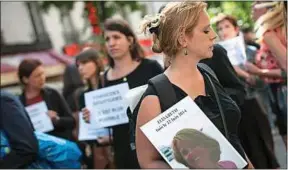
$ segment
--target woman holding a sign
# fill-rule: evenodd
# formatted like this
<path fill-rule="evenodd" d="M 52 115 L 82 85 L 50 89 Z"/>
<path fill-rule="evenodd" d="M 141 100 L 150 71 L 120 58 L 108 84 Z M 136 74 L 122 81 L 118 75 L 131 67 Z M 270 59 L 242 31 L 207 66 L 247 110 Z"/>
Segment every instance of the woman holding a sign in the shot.
<path fill-rule="evenodd" d="M 130 89 L 147 84 L 148 80 L 153 77 L 163 72 L 163 69 L 157 61 L 146 59 L 144 59 L 144 55 L 143 50 L 140 45 L 135 34 L 132 29 L 126 21 L 118 19 L 107 19 L 104 25 L 105 29 L 104 35 L 106 42 L 106 47 L 108 52 L 108 56 L 110 67 L 104 74 L 104 80 L 105 87 L 112 86 L 120 84 L 127 83 Z M 129 124 L 127 123 L 125 124 L 113 126 L 113 136 L 115 152 L 115 162 L 117 168 L 139 168 L 138 163 L 135 157 L 131 152 L 129 136 Z"/>
<path fill-rule="evenodd" d="M 197 66 L 198 62 L 205 58 L 211 58 L 213 54 L 213 45 L 216 38 L 216 34 L 211 27 L 209 17 L 206 11 L 206 3 L 193 1 L 185 1 L 181 2 L 169 2 L 160 15 L 153 17 L 146 17 L 143 26 L 143 31 L 149 30 L 154 38 L 153 50 L 156 52 L 163 52 L 169 59 L 171 64 L 166 70 L 164 74 L 167 77 L 173 88 L 178 102 L 187 96 L 191 97 L 204 113 L 223 134 L 227 132 L 227 139 L 242 157 L 249 163 L 247 167 L 252 167 L 244 152 L 237 134 L 238 126 L 241 116 L 239 108 L 225 92 L 222 87 L 216 79 L 207 74 L 207 72 Z M 151 169 L 164 168 L 171 168 L 163 159 L 152 144 L 141 130 L 140 127 L 153 119 L 166 110 L 161 110 L 162 104 L 159 99 L 159 95 L 150 83 L 140 102 L 141 104 L 138 113 L 136 129 L 136 147 L 138 159 L 141 168 L 147 168 Z M 223 109 L 223 112 L 217 107 L 216 96 L 218 96 Z M 166 93 L 173 93 L 168 91 Z M 169 98 L 163 100 L 169 100 Z"/>
<path fill-rule="evenodd" d="M 91 165 L 90 155 L 85 153 L 85 161 L 89 168 L 99 169 L 103 169 L 107 167 L 112 163 L 109 160 L 109 156 L 111 156 L 110 147 L 105 144 L 111 143 L 112 138 L 110 138 L 109 133 L 106 134 L 106 136 L 100 137 L 95 133 L 94 136 L 83 136 L 82 132 L 82 128 L 86 128 L 87 131 L 96 132 L 96 129 L 89 129 L 89 127 L 82 127 L 83 122 L 79 119 L 84 119 L 90 122 L 89 117 L 89 111 L 86 107 L 87 104 L 85 98 L 85 94 L 86 94 L 95 90 L 103 88 L 103 79 L 100 75 L 100 72 L 103 71 L 103 65 L 100 57 L 98 53 L 95 49 L 86 49 L 80 53 L 76 57 L 76 65 L 82 78 L 87 82 L 88 88 L 86 89 L 80 89 L 76 91 L 75 98 L 78 102 L 76 107 L 83 112 L 83 115 L 80 114 L 80 116 L 78 120 L 79 127 L 78 136 L 78 141 L 92 141 L 87 143 L 88 145 L 84 144 L 86 149 L 91 148 L 92 150 L 92 158 L 93 165 Z M 92 126 L 95 124 L 91 124 Z"/>
<path fill-rule="evenodd" d="M 44 132 L 48 132 L 48 134 L 63 138 L 65 139 L 72 140 L 72 129 L 74 128 L 75 124 L 74 118 L 72 117 L 71 112 L 67 104 L 64 99 L 57 91 L 53 89 L 48 87 L 44 87 L 46 79 L 43 65 L 42 65 L 41 61 L 34 59 L 24 59 L 20 64 L 18 70 L 18 75 L 19 79 L 23 86 L 23 92 L 20 97 L 21 102 L 25 106 L 28 113 L 35 129 Z"/>
<path fill-rule="evenodd" d="M 230 54 L 229 59 L 239 77 L 242 77 L 242 79 L 246 79 L 247 84 L 246 88 L 250 95 L 255 94 L 262 97 L 251 97 L 245 100 L 243 105 L 239 105 L 242 115 L 242 119 L 240 123 L 240 127 L 239 134 L 242 144 L 247 153 L 255 168 L 275 168 L 279 167 L 274 152 L 274 145 L 271 127 L 270 128 L 269 122 L 266 115 L 271 116 L 269 110 L 271 110 L 269 103 L 269 87 L 265 85 L 263 81 L 258 78 L 257 82 L 259 82 L 257 86 L 253 86 L 247 80 L 255 79 L 255 75 L 257 75 L 255 72 L 251 73 L 250 69 L 255 70 L 260 70 L 257 72 L 261 72 L 262 70 L 252 63 L 255 57 L 256 56 L 250 56 L 251 58 L 245 62 L 239 63 L 241 62 L 233 62 L 238 56 Z M 230 39 L 240 38 L 239 33 L 239 27 L 237 23 L 237 19 L 232 16 L 228 15 L 223 15 L 217 17 L 216 25 L 220 39 L 229 43 Z M 241 48 L 240 44 L 236 44 L 236 48 Z M 284 119 L 278 117 L 278 122 L 282 120 L 284 121 Z M 268 112 L 266 114 L 263 110 Z M 285 127 L 281 127 L 282 130 Z M 253 109 L 250 108 L 253 106 Z M 244 66 L 248 66 L 247 68 Z"/>
<path fill-rule="evenodd" d="M 153 77 L 163 72 L 163 68 L 161 66 L 157 61 L 150 60 L 144 58 L 144 53 L 139 43 L 135 34 L 132 29 L 126 21 L 121 19 L 107 19 L 104 24 L 104 37 L 106 42 L 106 46 L 108 54 L 108 59 L 110 67 L 104 74 L 104 87 L 112 88 L 116 86 L 127 84 L 130 89 L 147 84 L 148 80 Z M 117 168 L 126 169 L 135 168 L 139 168 L 137 160 L 132 152 L 131 154 L 129 135 L 129 126 L 128 122 L 124 124 L 116 125 L 112 127 L 113 131 L 113 143 L 115 154 L 115 163 Z M 85 120 L 89 120 L 89 113 L 84 113 Z M 126 112 L 127 106 L 125 106 L 124 111 L 126 117 Z M 125 119 L 129 120 L 127 117 Z"/>

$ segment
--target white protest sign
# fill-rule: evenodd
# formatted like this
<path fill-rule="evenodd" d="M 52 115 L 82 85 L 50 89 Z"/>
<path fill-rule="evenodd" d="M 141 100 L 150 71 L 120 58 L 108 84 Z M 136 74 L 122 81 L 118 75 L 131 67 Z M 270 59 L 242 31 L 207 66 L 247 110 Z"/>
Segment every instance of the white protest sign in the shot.
<path fill-rule="evenodd" d="M 91 122 L 93 122 L 97 128 L 111 127 L 112 126 L 128 123 L 128 119 L 126 111 L 127 111 L 128 106 L 125 100 L 124 101 L 124 97 L 129 90 L 129 88 L 128 83 L 123 83 L 118 85 L 112 86 L 105 88 L 99 89 L 91 92 L 85 93 L 84 98 L 85 96 L 85 101 L 86 107 L 90 110 L 91 114 Z"/>
<path fill-rule="evenodd" d="M 227 54 L 230 61 L 232 65 L 237 65 L 244 64 L 247 60 L 246 52 L 245 48 L 245 44 L 243 36 L 243 35 L 240 31 L 239 36 L 236 37 L 228 40 L 218 42 L 218 44 L 219 44 L 224 47 L 227 51 Z"/>
<path fill-rule="evenodd" d="M 26 111 L 27 111 L 31 121 L 33 125 L 35 130 L 37 131 L 44 132 L 48 132 L 54 130 L 54 127 L 52 122 L 49 116 L 47 115 L 48 109 L 45 102 L 44 101 L 26 107 Z"/>
<path fill-rule="evenodd" d="M 146 85 L 148 84 L 144 85 L 134 88 L 130 90 L 129 91 L 125 96 L 125 99 L 128 104 L 131 111 L 132 113 L 134 110 L 141 98 L 146 89 L 147 89 L 148 85 Z"/>
<path fill-rule="evenodd" d="M 189 96 L 188 96 L 144 125 L 140 128 L 154 146 L 169 165 L 174 169 L 180 168 L 211 169 L 221 168 L 222 169 L 240 169 L 246 166 L 247 163 L 209 119 Z M 179 159 L 174 155 L 176 154 L 184 159 Z M 177 147 L 175 147 L 175 143 L 177 140 Z M 180 162 L 184 160 L 186 162 Z"/>
<path fill-rule="evenodd" d="M 95 126 L 95 124 L 91 123 L 86 123 L 83 118 L 83 114 L 81 111 L 79 114 L 79 130 L 78 139 L 79 141 L 94 140 L 98 138 L 99 137 L 107 136 L 112 135 L 112 131 L 109 135 L 109 128 L 100 128 L 100 129 Z"/>

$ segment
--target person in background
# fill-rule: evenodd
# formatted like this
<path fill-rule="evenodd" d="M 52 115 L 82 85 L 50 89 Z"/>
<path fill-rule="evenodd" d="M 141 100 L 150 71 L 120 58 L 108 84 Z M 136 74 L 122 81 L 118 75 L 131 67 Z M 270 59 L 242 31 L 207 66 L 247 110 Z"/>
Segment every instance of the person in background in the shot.
<path fill-rule="evenodd" d="M 103 65 L 99 55 L 97 51 L 93 49 L 86 49 L 76 56 L 76 65 L 81 76 L 85 81 L 88 86 L 88 88 L 82 90 L 75 96 L 78 102 L 76 107 L 83 112 L 84 119 L 87 120 L 87 116 L 90 116 L 89 111 L 86 107 L 84 94 L 99 89 L 103 88 L 103 75 L 102 78 L 100 74 L 103 70 Z M 101 137 L 94 141 L 87 142 L 92 150 L 93 164 L 94 169 L 102 169 L 110 167 L 111 162 L 109 162 L 109 152 L 111 148 L 105 144 L 112 142 L 110 136 Z"/>
<path fill-rule="evenodd" d="M 0 93 L 1 102 L 0 115 L 0 130 L 5 133 L 8 139 L 10 147 L 10 151 L 7 155 L 0 159 L 0 169 L 16 169 L 20 168 L 23 169 L 35 161 L 36 161 L 38 153 L 38 143 L 37 139 L 34 134 L 34 130 L 33 126 L 25 109 L 17 97 L 9 93 L 5 92 L 1 90 Z M 0 143 L 1 146 L 1 140 Z"/>
<path fill-rule="evenodd" d="M 274 144 L 268 117 L 265 115 L 271 116 L 271 110 L 267 102 L 269 99 L 268 86 L 266 86 L 262 80 L 257 77 L 258 75 L 252 72 L 248 69 L 260 70 L 256 65 L 252 63 L 255 57 L 256 51 L 252 53 L 248 53 L 247 59 L 244 63 L 238 64 L 231 62 L 236 72 L 241 79 L 246 81 L 245 90 L 247 91 L 246 95 L 247 95 L 246 99 L 243 105 L 239 105 L 242 113 L 242 119 L 240 123 L 240 127 L 239 134 L 242 144 L 248 156 L 255 167 L 256 168 L 278 168 L 279 165 L 275 156 L 274 151 Z M 232 16 L 223 14 L 218 17 L 216 23 L 217 30 L 221 40 L 228 40 L 237 37 L 239 34 L 240 29 L 238 26 L 236 18 Z M 252 101 L 247 97 L 253 95 L 260 96 L 255 98 L 254 104 L 258 104 L 253 108 L 262 108 L 253 111 L 249 108 Z M 248 47 L 250 46 L 246 46 L 246 52 Z M 261 130 L 258 129 L 261 127 Z"/>
<path fill-rule="evenodd" d="M 260 45 L 254 41 L 256 41 L 256 36 L 254 32 L 253 28 L 249 27 L 246 27 L 242 29 L 242 31 L 244 38 L 245 44 L 248 45 L 255 47 L 256 49 L 260 49 Z"/>
<path fill-rule="evenodd" d="M 135 34 L 132 30 L 127 21 L 120 19 L 114 19 L 110 18 L 105 21 L 104 26 L 104 36 L 106 49 L 107 49 L 109 65 L 110 66 L 104 73 L 104 87 L 107 87 L 123 83 L 128 83 L 130 89 L 147 84 L 148 80 L 159 74 L 163 72 L 163 69 L 160 64 L 156 61 L 144 58 L 144 54 L 143 50 L 140 45 Z M 113 131 L 113 138 L 114 156 L 116 168 L 123 169 L 138 169 L 139 167 L 137 159 L 130 149 L 129 124 L 125 124 L 119 125 L 112 127 Z M 86 120 L 89 120 L 90 113 L 85 113 L 89 116 L 85 116 Z"/>
<path fill-rule="evenodd" d="M 217 120 L 210 117 L 211 115 L 220 114 L 218 108 L 208 101 L 216 100 L 209 98 L 215 95 L 210 95 L 212 91 L 209 81 L 209 77 L 205 74 L 203 69 L 197 68 L 198 62 L 205 58 L 211 58 L 213 54 L 213 43 L 217 36 L 211 27 L 209 17 L 206 11 L 206 3 L 191 1 L 185 1 L 181 2 L 172 2 L 168 3 L 161 13 L 155 17 L 146 17 L 143 24 L 143 31 L 149 30 L 152 35 L 154 40 L 153 51 L 159 53 L 164 52 L 165 56 L 171 63 L 164 73 L 171 83 L 175 91 L 178 102 L 186 96 L 191 97 L 210 119 L 221 132 L 223 124 L 219 124 Z M 166 110 L 161 110 L 161 104 L 154 89 L 148 85 L 148 87 L 139 103 L 141 104 L 138 112 L 136 128 L 136 149 L 139 163 L 141 168 L 149 168 L 153 169 L 162 168 L 170 168 L 168 164 L 163 160 L 161 156 L 139 128 Z M 219 83 L 213 79 L 218 92 L 222 91 L 220 101 L 225 108 L 231 108 L 223 112 L 227 120 L 227 124 L 229 137 L 229 141 L 244 159 L 247 158 L 238 138 L 237 134 L 238 124 L 241 114 L 237 105 L 224 91 Z M 246 159 L 249 163 L 248 168 L 253 168 L 252 164 Z"/>
<path fill-rule="evenodd" d="M 46 103 L 48 110 L 48 115 L 52 122 L 54 126 L 54 130 L 48 133 L 48 134 L 59 137 L 69 140 L 73 140 L 72 135 L 72 130 L 75 125 L 75 121 L 72 115 L 71 111 L 69 107 L 62 96 L 55 90 L 51 88 L 45 86 L 46 79 L 43 65 L 40 60 L 34 59 L 24 59 L 20 64 L 18 68 L 18 76 L 21 83 L 23 85 L 22 94 L 19 96 L 22 103 L 25 107 L 34 104 L 44 101 Z"/>
<path fill-rule="evenodd" d="M 76 90 L 80 88 L 84 88 L 84 83 L 81 78 L 80 74 L 76 65 L 77 64 L 70 64 L 65 68 L 63 76 L 63 87 L 62 94 L 73 113 L 79 111 L 77 107 L 76 109 L 77 103 L 75 102 L 77 102 L 74 97 L 75 93 Z"/>
<path fill-rule="evenodd" d="M 269 8 L 266 13 L 260 16 L 257 20 L 255 29 L 257 30 L 256 34 L 259 38 L 261 47 L 259 51 L 256 56 L 256 64 L 259 68 L 264 69 L 271 71 L 276 70 L 282 77 L 277 77 L 271 78 L 262 76 L 262 78 L 265 82 L 269 84 L 274 98 L 271 102 L 272 108 L 277 117 L 277 123 L 279 132 L 282 137 L 287 149 L 287 84 L 286 86 L 287 80 L 287 30 L 285 27 L 285 18 L 283 14 L 283 10 L 286 10 L 284 6 L 285 6 L 283 0 L 278 2 L 268 2 L 257 4 L 256 1 L 253 5 L 252 10 L 258 10 L 262 8 Z"/>

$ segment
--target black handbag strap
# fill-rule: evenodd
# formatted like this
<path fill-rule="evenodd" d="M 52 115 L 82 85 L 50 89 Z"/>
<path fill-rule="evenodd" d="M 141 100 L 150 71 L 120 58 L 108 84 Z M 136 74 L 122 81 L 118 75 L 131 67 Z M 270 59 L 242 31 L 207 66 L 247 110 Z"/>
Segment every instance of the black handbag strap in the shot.
<path fill-rule="evenodd" d="M 213 82 L 212 81 L 209 75 L 205 73 L 209 81 L 209 82 L 211 85 L 214 95 L 216 99 L 216 100 L 220 113 L 223 125 L 226 138 L 229 139 L 227 126 L 225 117 L 222 107 L 218 94 Z"/>
<path fill-rule="evenodd" d="M 177 103 L 177 100 L 175 92 L 171 83 L 165 74 L 160 74 L 151 79 L 150 79 L 148 83 L 154 87 L 155 89 L 160 102 L 161 108 L 162 113 L 172 106 Z M 228 133 L 225 116 L 220 101 L 217 91 L 210 77 L 211 76 L 213 76 L 218 82 L 218 80 L 215 73 L 214 72 L 210 67 L 205 64 L 199 63 L 198 66 L 202 68 L 205 72 L 205 73 L 208 78 L 209 82 L 211 85 L 214 95 L 216 99 L 217 103 L 220 113 L 224 129 L 225 135 L 227 139 L 229 138 Z"/>
<path fill-rule="evenodd" d="M 160 102 L 161 108 L 162 113 L 172 106 L 177 103 L 177 100 L 175 92 L 171 83 L 166 75 L 162 73 L 149 80 L 148 84 L 152 85 L 156 92 Z"/>

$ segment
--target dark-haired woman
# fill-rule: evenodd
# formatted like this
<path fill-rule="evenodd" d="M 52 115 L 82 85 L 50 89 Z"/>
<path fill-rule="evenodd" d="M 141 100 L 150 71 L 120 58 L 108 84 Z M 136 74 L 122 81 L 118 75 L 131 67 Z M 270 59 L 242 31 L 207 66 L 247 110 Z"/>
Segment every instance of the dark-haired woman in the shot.
<path fill-rule="evenodd" d="M 106 42 L 105 44 L 108 54 L 108 58 L 110 67 L 104 74 L 104 83 L 105 87 L 116 85 L 123 83 L 128 83 L 130 89 L 143 85 L 147 84 L 148 80 L 157 75 L 163 72 L 163 68 L 155 61 L 144 58 L 144 53 L 138 41 L 136 36 L 129 25 L 125 20 L 119 19 L 107 19 L 104 24 L 104 37 Z M 133 155 L 130 148 L 129 133 L 129 124 L 123 124 L 112 127 L 113 131 L 113 144 L 115 153 L 114 156 L 116 167 L 122 169 L 139 168 L 138 161 L 134 154 Z M 89 120 L 89 116 L 85 116 L 85 120 Z"/>
<path fill-rule="evenodd" d="M 87 88 L 84 90 L 76 92 L 75 97 L 79 99 L 76 107 L 84 113 L 89 112 L 86 106 L 85 99 L 84 97 L 85 93 L 93 91 L 99 89 L 103 87 L 103 82 L 100 78 L 100 72 L 103 71 L 103 65 L 101 61 L 100 57 L 97 51 L 93 49 L 86 49 L 76 56 L 76 65 L 81 76 L 87 84 Z M 85 161 L 89 168 L 93 167 L 95 169 L 101 169 L 108 168 L 111 163 L 109 159 L 110 153 L 110 147 L 106 145 L 109 144 L 109 136 L 105 137 L 99 138 L 95 141 L 88 142 L 92 152 L 93 161 L 91 163 L 90 155 L 85 155 L 88 157 L 85 157 L 86 161 Z M 84 114 L 84 119 L 86 119 L 87 114 Z"/>
<path fill-rule="evenodd" d="M 52 121 L 54 127 L 53 131 L 48 132 L 48 134 L 70 140 L 72 140 L 72 130 L 75 125 L 74 119 L 71 114 L 71 111 L 64 99 L 56 90 L 45 86 L 46 79 L 43 65 L 42 65 L 41 61 L 34 59 L 24 59 L 20 64 L 18 70 L 18 75 L 19 79 L 23 86 L 23 91 L 20 97 L 21 102 L 24 106 L 28 106 L 34 104 L 44 101 L 46 103 L 48 110 L 48 115 Z"/>

